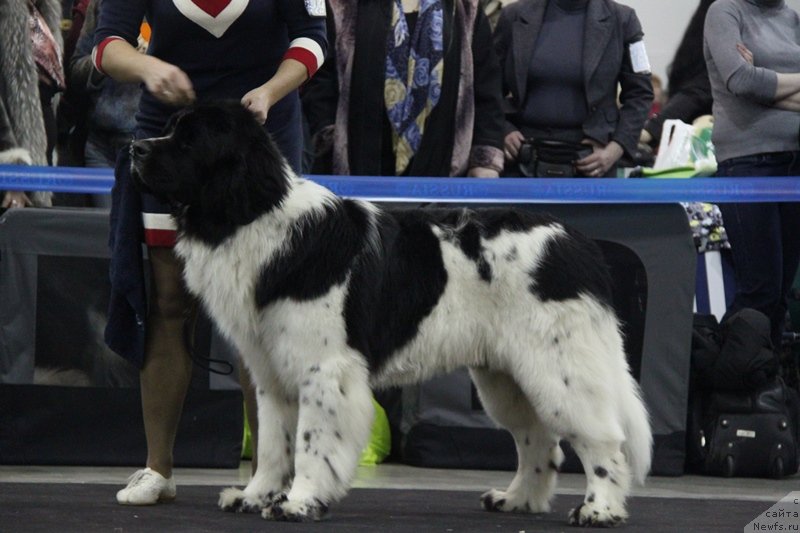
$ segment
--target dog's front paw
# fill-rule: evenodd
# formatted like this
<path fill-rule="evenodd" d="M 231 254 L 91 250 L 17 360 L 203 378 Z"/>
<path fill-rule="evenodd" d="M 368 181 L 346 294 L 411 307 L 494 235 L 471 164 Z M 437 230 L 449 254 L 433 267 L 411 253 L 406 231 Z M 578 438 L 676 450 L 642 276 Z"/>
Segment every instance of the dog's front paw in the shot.
<path fill-rule="evenodd" d="M 310 522 L 322 520 L 328 512 L 328 506 L 319 500 L 305 501 L 297 501 L 289 500 L 284 493 L 281 497 L 274 499 L 269 506 L 265 507 L 262 511 L 262 517 L 266 519 L 278 521 L 301 522 Z"/>
<path fill-rule="evenodd" d="M 575 526 L 588 527 L 614 527 L 623 524 L 627 517 L 627 513 L 622 509 L 613 510 L 610 505 L 601 506 L 591 503 L 583 503 L 570 511 L 568 518 L 570 524 Z"/>
<path fill-rule="evenodd" d="M 484 510 L 492 512 L 532 513 L 546 513 L 550 511 L 550 506 L 548 501 L 538 504 L 533 504 L 522 497 L 508 492 L 495 489 L 491 489 L 481 496 L 481 502 Z"/>
<path fill-rule="evenodd" d="M 510 510 L 510 506 L 508 506 L 505 492 L 495 489 L 491 489 L 483 494 L 481 497 L 481 502 L 484 510 L 492 512 L 505 512 Z"/>
<path fill-rule="evenodd" d="M 272 493 L 261 496 L 253 496 L 249 495 L 243 490 L 234 487 L 230 487 L 222 490 L 219 497 L 218 506 L 223 510 L 227 512 L 233 512 L 256 513 L 260 512 L 264 507 L 268 505 L 272 498 Z"/>

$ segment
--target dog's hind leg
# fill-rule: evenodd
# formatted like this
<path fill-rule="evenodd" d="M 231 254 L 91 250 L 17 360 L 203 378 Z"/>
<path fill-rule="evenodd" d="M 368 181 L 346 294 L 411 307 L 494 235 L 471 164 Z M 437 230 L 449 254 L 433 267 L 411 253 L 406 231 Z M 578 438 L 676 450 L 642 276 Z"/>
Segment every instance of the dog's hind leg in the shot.
<path fill-rule="evenodd" d="M 518 456 L 518 465 L 516 474 L 506 491 L 492 489 L 481 496 L 483 507 L 490 511 L 543 513 L 550 511 L 550 503 L 557 480 L 558 469 L 563 459 L 563 454 L 558 444 L 558 437 L 543 425 L 524 393 L 512 377 L 505 373 L 472 367 L 470 372 L 485 410 L 493 420 L 510 431 L 514 438 Z"/>
<path fill-rule="evenodd" d="M 273 502 L 272 507 L 264 509 L 262 515 L 269 519 L 295 521 L 311 521 L 321 519 L 326 513 L 329 505 L 337 501 L 345 495 L 356 470 L 361 453 L 368 439 L 374 416 L 374 409 L 366 371 L 359 357 L 349 354 L 345 357 L 337 357 L 313 364 L 304 372 L 299 390 L 299 411 L 295 449 L 295 475 L 289 492 Z"/>
<path fill-rule="evenodd" d="M 513 338 L 514 342 L 505 343 L 503 353 L 507 368 L 529 401 L 542 424 L 571 443 L 582 463 L 587 477 L 587 488 L 583 503 L 569 514 L 570 523 L 583 526 L 609 527 L 619 524 L 627 518 L 625 503 L 633 479 L 642 482 L 649 470 L 652 438 L 646 411 L 639 389 L 629 370 L 617 319 L 610 307 L 586 296 L 572 300 L 540 302 L 539 315 L 520 324 L 511 323 L 515 316 L 525 316 L 520 313 L 509 315 L 502 324 L 512 324 L 504 338 Z"/>
<path fill-rule="evenodd" d="M 587 327 L 554 333 L 550 346 L 541 345 L 536 358 L 521 359 L 520 372 L 516 378 L 532 403 L 541 421 L 571 443 L 582 463 L 587 477 L 587 488 L 583 503 L 569 514 L 570 523 L 583 526 L 611 527 L 621 523 L 627 518 L 625 502 L 630 490 L 633 469 L 637 479 L 643 479 L 649 466 L 650 440 L 649 424 L 635 382 L 629 372 L 616 328 Z"/>
<path fill-rule="evenodd" d="M 289 488 L 293 472 L 294 438 L 296 430 L 298 407 L 296 399 L 287 394 L 274 382 L 266 383 L 263 376 L 253 373 L 256 389 L 258 408 L 257 468 L 245 489 L 231 488 L 224 489 L 220 494 L 218 506 L 224 510 L 236 512 L 260 512 L 271 505 L 272 500 Z"/>
<path fill-rule="evenodd" d="M 589 413 L 579 414 L 576 408 L 571 414 L 575 426 L 569 440 L 582 463 L 587 477 L 587 490 L 583 503 L 569 512 L 569 520 L 572 525 L 606 527 L 618 525 L 628 519 L 625 504 L 631 488 L 632 481 L 643 482 L 650 464 L 652 440 L 647 414 L 641 399 L 637 384 L 628 372 L 616 376 L 614 388 L 605 394 L 595 394 L 584 400 L 585 404 L 591 401 L 595 408 Z M 610 380 L 613 376 L 604 376 Z"/>
<path fill-rule="evenodd" d="M 628 516 L 625 506 L 625 501 L 631 487 L 631 474 L 625 457 L 621 450 L 621 441 L 604 441 L 586 437 L 575 437 L 571 443 L 582 463 L 587 476 L 587 490 L 583 503 L 569 512 L 569 524 L 584 526 L 613 527 L 624 522 Z"/>
<path fill-rule="evenodd" d="M 521 386 L 533 403 L 540 420 L 571 443 L 582 463 L 587 477 L 587 487 L 583 504 L 569 513 L 569 522 L 575 525 L 605 527 L 617 526 L 626 519 L 625 502 L 630 486 L 630 471 L 622 450 L 624 435 L 622 427 L 615 414 L 616 398 L 608 374 L 597 369 L 591 373 L 584 370 L 576 373 L 568 364 L 549 374 L 544 369 L 530 382 Z"/>

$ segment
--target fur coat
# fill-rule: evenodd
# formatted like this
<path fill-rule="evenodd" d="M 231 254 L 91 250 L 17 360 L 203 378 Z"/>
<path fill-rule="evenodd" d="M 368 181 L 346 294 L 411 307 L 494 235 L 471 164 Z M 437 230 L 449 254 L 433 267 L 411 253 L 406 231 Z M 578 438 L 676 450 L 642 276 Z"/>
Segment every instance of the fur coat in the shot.
<path fill-rule="evenodd" d="M 29 17 L 28 0 L 1 0 L 0 5 L 0 164 L 22 164 L 47 165 L 46 152 L 47 143 L 38 87 L 38 70 L 34 61 L 29 28 Z M 33 0 L 59 45 L 63 46 L 60 27 L 61 13 L 61 2 L 57 0 Z M 31 200 L 37 205 L 47 205 L 50 201 L 51 193 L 32 193 Z"/>

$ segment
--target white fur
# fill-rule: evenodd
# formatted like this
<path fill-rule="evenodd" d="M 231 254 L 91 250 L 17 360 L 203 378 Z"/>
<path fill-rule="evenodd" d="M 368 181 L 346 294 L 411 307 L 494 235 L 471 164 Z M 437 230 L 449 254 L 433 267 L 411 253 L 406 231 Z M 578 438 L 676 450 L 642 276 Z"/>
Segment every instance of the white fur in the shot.
<path fill-rule="evenodd" d="M 481 280 L 473 262 L 436 227 L 449 283 L 433 309 L 421 322 L 416 337 L 393 354 L 379 373 L 369 377 L 364 356 L 348 346 L 343 310 L 350 278 L 313 301 L 279 300 L 258 311 L 253 293 L 262 268 L 282 253 L 297 220 L 334 200 L 332 193 L 310 181 L 293 179 L 284 204 L 239 230 L 217 247 L 189 237 L 180 238 L 175 251 L 184 259 L 188 288 L 200 297 L 222 332 L 236 345 L 256 384 L 259 404 L 258 470 L 245 490 L 226 489 L 219 499 L 223 509 L 263 510 L 266 518 L 315 519 L 314 509 L 340 499 L 346 493 L 373 421 L 370 386 L 403 385 L 463 366 L 469 367 L 487 412 L 514 435 L 520 457 L 518 472 L 507 491 L 490 491 L 483 496 L 484 506 L 492 510 L 548 512 L 559 465 L 563 458 L 557 441 L 568 438 L 586 467 L 588 484 L 585 504 L 571 514 L 573 523 L 610 526 L 626 519 L 625 502 L 632 478 L 642 482 L 650 466 L 651 433 L 637 384 L 630 375 L 615 315 L 587 294 L 571 300 L 542 302 L 528 289 L 531 281 L 530 265 L 537 264 L 550 240 L 562 237 L 566 230 L 559 224 L 535 227 L 526 233 L 503 231 L 492 239 L 481 241 L 484 257 L 492 265 L 492 284 Z M 514 248 L 518 259 L 504 259 Z M 379 246 L 375 232 L 369 245 Z M 373 221 L 377 208 L 369 207 Z"/>
<path fill-rule="evenodd" d="M 11 148 L 0 152 L 0 163 L 7 164 L 12 164 L 31 165 L 33 164 L 30 152 L 24 148 Z"/>

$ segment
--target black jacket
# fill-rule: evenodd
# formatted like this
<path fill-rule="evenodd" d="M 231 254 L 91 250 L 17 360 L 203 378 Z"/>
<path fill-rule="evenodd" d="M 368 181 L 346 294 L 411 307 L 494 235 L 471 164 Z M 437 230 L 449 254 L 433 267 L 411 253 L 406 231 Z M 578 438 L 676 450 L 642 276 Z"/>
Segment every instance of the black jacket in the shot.
<path fill-rule="evenodd" d="M 649 132 L 653 139 L 650 144 L 655 145 L 660 141 L 664 121 L 668 119 L 679 119 L 690 124 L 700 116 L 712 114 L 713 101 L 707 68 L 703 68 L 696 75 L 686 80 L 678 87 L 670 88 L 668 101 L 659 114 L 646 122 L 644 128 Z"/>
<path fill-rule="evenodd" d="M 633 71 L 629 51 L 630 45 L 643 39 L 643 30 L 634 10 L 610 0 L 592 0 L 588 2 L 584 41 L 583 66 L 586 98 L 589 114 L 583 125 L 583 131 L 586 136 L 604 144 L 617 141 L 630 156 L 635 152 L 640 134 L 653 100 L 653 93 L 650 73 L 637 73 Z M 503 8 L 495 31 L 494 42 L 503 72 L 503 89 L 507 97 L 506 134 L 518 128 L 517 122 L 518 114 L 525 102 L 528 70 L 543 21 L 548 0 L 519 0 Z M 621 106 L 617 104 L 617 84 L 621 87 L 619 98 Z"/>

